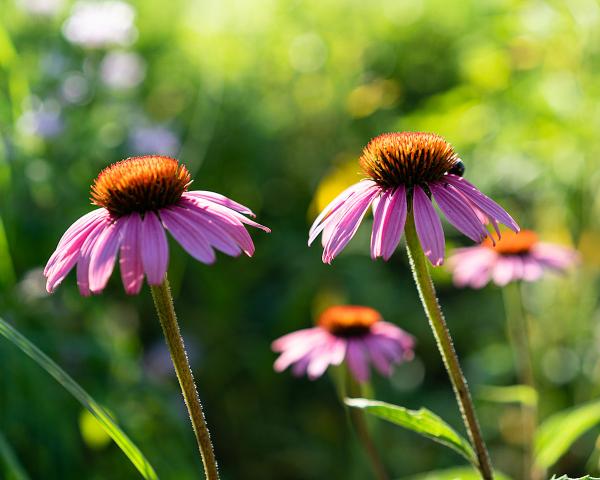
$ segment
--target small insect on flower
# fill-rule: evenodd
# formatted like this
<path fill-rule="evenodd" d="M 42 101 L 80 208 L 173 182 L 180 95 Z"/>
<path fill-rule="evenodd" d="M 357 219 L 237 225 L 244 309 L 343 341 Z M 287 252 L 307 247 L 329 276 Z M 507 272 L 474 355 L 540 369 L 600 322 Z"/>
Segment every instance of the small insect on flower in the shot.
<path fill-rule="evenodd" d="M 254 244 L 244 225 L 251 225 L 269 233 L 269 229 L 251 220 L 244 215 L 255 216 L 248 208 L 220 194 L 207 191 L 187 191 L 192 180 L 189 171 L 175 159 L 161 156 L 130 157 L 110 166 L 100 173 L 91 188 L 91 202 L 99 207 L 80 218 L 65 232 L 44 270 L 48 292 L 53 292 L 73 267 L 77 264 L 77 281 L 81 294 L 85 296 L 101 292 L 107 283 L 119 254 L 122 280 L 127 294 L 136 294 L 140 291 L 145 274 L 150 285 L 160 285 L 164 280 L 168 263 L 167 229 L 191 256 L 203 263 L 212 264 L 216 259 L 214 248 L 230 256 L 238 256 L 242 252 L 251 257 L 254 252 Z"/>
<path fill-rule="evenodd" d="M 343 361 L 347 362 L 350 371 L 357 381 L 364 382 L 370 378 L 369 363 L 372 363 L 379 373 L 386 376 L 391 375 L 393 364 L 398 364 L 413 358 L 414 341 L 412 336 L 393 324 L 384 321 L 379 313 L 372 308 L 361 306 L 340 305 L 328 308 L 320 316 L 315 327 L 301 330 L 288 334 L 274 341 L 271 348 L 280 354 L 274 365 L 275 371 L 280 372 L 292 365 L 292 373 L 298 377 L 306 373 L 311 380 L 321 376 L 330 365 L 340 365 Z"/>
<path fill-rule="evenodd" d="M 518 235 L 509 231 L 503 233 L 502 237 L 495 245 L 487 239 L 480 245 L 455 250 L 449 259 L 448 264 L 453 274 L 454 283 L 458 286 L 469 286 L 473 288 L 483 288 L 490 280 L 498 286 L 503 286 L 511 282 L 520 280 L 529 281 L 535 281 L 542 277 L 545 270 L 563 272 L 578 262 L 578 253 L 574 250 L 564 246 L 548 243 L 540 242 L 536 233 L 529 230 L 523 230 Z"/>
<path fill-rule="evenodd" d="M 423 250 L 433 265 L 441 265 L 444 259 L 445 241 L 440 220 L 433 206 L 433 199 L 451 224 L 476 243 L 491 235 L 485 225 L 491 223 L 499 236 L 498 224 L 502 223 L 517 232 L 520 228 L 506 211 L 463 178 L 465 167 L 450 144 L 438 135 L 418 132 L 404 132 L 383 134 L 371 140 L 366 146 L 360 159 L 362 169 L 367 178 L 353 185 L 341 193 L 322 211 L 313 224 L 309 233 L 309 245 L 322 233 L 323 262 L 330 263 L 345 247 L 355 234 L 364 216 L 372 204 L 374 219 L 371 241 L 371 257 L 389 259 L 398 246 L 408 214 L 413 216 L 416 229 Z"/>

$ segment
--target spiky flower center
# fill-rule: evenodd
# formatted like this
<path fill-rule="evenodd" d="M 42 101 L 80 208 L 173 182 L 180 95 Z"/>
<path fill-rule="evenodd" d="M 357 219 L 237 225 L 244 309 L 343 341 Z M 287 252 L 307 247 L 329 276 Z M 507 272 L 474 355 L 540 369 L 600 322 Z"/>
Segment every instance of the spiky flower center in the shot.
<path fill-rule="evenodd" d="M 393 188 L 402 185 L 410 188 L 416 185 L 422 185 L 441 180 L 445 174 L 462 163 L 451 145 L 438 135 L 420 132 L 400 132 L 383 134 L 371 140 L 364 149 L 360 161 L 361 167 L 367 176 L 385 188 Z"/>
<path fill-rule="evenodd" d="M 529 253 L 531 249 L 538 241 L 538 237 L 536 233 L 530 230 L 521 230 L 518 234 L 511 231 L 502 232 L 502 237 L 496 241 L 495 247 L 489 237 L 481 244 L 503 255 L 520 255 Z"/>
<path fill-rule="evenodd" d="M 118 217 L 135 212 L 144 213 L 150 211 L 156 211 L 164 207 L 175 204 L 186 190 L 191 181 L 191 176 L 186 167 L 173 158 L 158 156 L 144 156 L 142 157 L 131 157 L 113 164 L 106 168 L 99 174 L 91 188 L 91 200 L 93 204 L 106 208 L 114 215 Z"/>
<path fill-rule="evenodd" d="M 341 337 L 351 337 L 362 336 L 368 334 L 373 324 L 381 320 L 381 315 L 375 310 L 371 308 L 362 306 L 343 305 L 330 307 L 322 312 L 317 322 L 319 326 L 327 330 L 334 335 Z"/>

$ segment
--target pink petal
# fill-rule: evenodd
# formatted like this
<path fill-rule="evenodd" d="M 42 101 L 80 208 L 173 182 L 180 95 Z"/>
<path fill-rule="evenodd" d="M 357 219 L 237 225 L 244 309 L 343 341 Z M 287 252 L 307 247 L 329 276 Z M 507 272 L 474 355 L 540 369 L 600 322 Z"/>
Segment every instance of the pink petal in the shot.
<path fill-rule="evenodd" d="M 504 286 L 513 281 L 521 279 L 521 275 L 520 273 L 522 269 L 521 264 L 521 259 L 515 256 L 500 256 L 497 261 L 493 271 L 492 276 L 494 283 L 499 286 Z"/>
<path fill-rule="evenodd" d="M 103 230 L 96 240 L 90 254 L 89 275 L 89 288 L 92 293 L 98 293 L 103 290 L 113 271 L 121 238 L 121 230 L 123 223 L 122 219 L 118 219 L 113 223 Z"/>
<path fill-rule="evenodd" d="M 536 260 L 542 263 L 547 267 L 560 271 L 563 271 L 575 265 L 579 262 L 579 256 L 578 252 L 570 248 L 564 246 L 548 243 L 540 242 L 532 247 L 531 254 Z"/>
<path fill-rule="evenodd" d="M 354 196 L 348 200 L 349 205 L 337 214 L 337 223 L 325 245 L 322 258 L 324 263 L 330 264 L 333 259 L 337 256 L 354 236 L 365 214 L 374 198 L 381 192 L 378 187 L 374 187 Z"/>
<path fill-rule="evenodd" d="M 454 187 L 464 195 L 492 220 L 504 224 L 515 232 L 519 232 L 519 227 L 512 217 L 499 205 L 481 192 L 473 185 L 461 177 L 451 174 L 447 174 L 444 180 Z"/>
<path fill-rule="evenodd" d="M 204 234 L 203 230 L 191 219 L 185 213 L 185 209 L 175 208 L 165 208 L 160 211 L 161 219 L 166 227 L 174 237 L 191 256 L 200 261 L 207 264 L 212 264 L 216 259 L 215 254 Z"/>
<path fill-rule="evenodd" d="M 368 349 L 369 355 L 373 364 L 379 373 L 385 376 L 390 376 L 392 373 L 392 363 L 388 357 L 384 354 L 382 349 L 380 345 L 380 339 L 377 338 L 377 336 L 369 336 L 365 338 L 365 343 Z"/>
<path fill-rule="evenodd" d="M 462 287 L 468 285 L 476 289 L 481 288 L 489 282 L 490 277 L 499 256 L 495 251 L 483 246 L 475 246 L 456 250 L 448 260 L 449 266 L 453 273 L 453 280 L 456 286 Z"/>
<path fill-rule="evenodd" d="M 367 382 L 370 376 L 368 362 L 368 358 L 362 340 L 352 338 L 348 340 L 346 358 L 350 371 L 358 382 Z"/>
<path fill-rule="evenodd" d="M 397 247 L 404 229 L 407 211 L 406 192 L 404 185 L 392 191 L 389 190 L 383 193 L 380 200 L 374 210 L 374 221 L 371 242 L 371 255 L 374 260 L 381 255 L 387 262 Z"/>
<path fill-rule="evenodd" d="M 445 240 L 440 220 L 431 202 L 426 194 L 421 187 L 416 186 L 413 191 L 413 212 L 416 230 L 422 247 L 425 254 L 434 266 L 442 265 L 444 257 Z"/>
<path fill-rule="evenodd" d="M 168 247 L 166 235 L 163 227 L 157 215 L 153 212 L 146 212 L 142 221 L 141 236 L 140 243 L 142 262 L 149 285 L 160 285 L 163 281 L 166 274 L 168 262 Z"/>
<path fill-rule="evenodd" d="M 139 293 L 143 282 L 144 274 L 140 247 L 142 231 L 142 219 L 138 213 L 132 213 L 127 217 L 123 217 L 124 224 L 122 228 L 122 239 L 120 253 L 120 267 L 122 280 L 126 293 L 132 295 Z"/>
<path fill-rule="evenodd" d="M 188 191 L 184 195 L 196 198 L 196 199 L 203 200 L 215 203 L 236 211 L 243 214 L 248 215 L 255 217 L 255 214 L 247 207 L 221 194 L 215 192 L 207 191 Z"/>
<path fill-rule="evenodd" d="M 104 230 L 111 225 L 109 218 L 97 224 L 93 230 L 89 233 L 81 248 L 79 257 L 77 263 L 77 282 L 81 295 L 88 296 L 92 293 L 89 284 L 90 264 L 91 254 L 97 240 Z"/>
<path fill-rule="evenodd" d="M 431 183 L 429 187 L 440 209 L 444 214 L 450 223 L 472 240 L 476 242 L 481 242 L 489 233 L 467 200 L 455 189 L 439 184 Z"/>
<path fill-rule="evenodd" d="M 523 268 L 523 280 L 531 282 L 538 280 L 542 276 L 543 272 L 542 264 L 530 255 L 522 256 Z"/>

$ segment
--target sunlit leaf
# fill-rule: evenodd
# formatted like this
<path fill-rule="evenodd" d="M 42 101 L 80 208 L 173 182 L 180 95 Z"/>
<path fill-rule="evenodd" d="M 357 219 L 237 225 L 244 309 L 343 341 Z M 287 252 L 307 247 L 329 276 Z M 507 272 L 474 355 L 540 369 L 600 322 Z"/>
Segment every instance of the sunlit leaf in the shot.
<path fill-rule="evenodd" d="M 13 450 L 0 431 L 0 474 L 0 478 L 7 480 L 29 480 L 29 477 L 19 462 Z"/>
<path fill-rule="evenodd" d="M 424 408 L 417 410 L 411 410 L 398 406 L 382 402 L 358 398 L 353 400 L 348 398 L 344 402 L 351 407 L 365 410 L 368 413 L 396 424 L 445 445 L 459 453 L 475 466 L 477 462 L 475 454 L 467 440 L 460 436 L 457 432 L 438 416 L 432 412 Z"/>
<path fill-rule="evenodd" d="M 77 383 L 51 359 L 0 317 L 0 334 L 10 341 L 32 359 L 56 380 L 84 406 L 96 419 L 102 427 L 128 457 L 145 479 L 154 480 L 159 479 L 153 468 L 138 448 L 119 427 L 106 411 Z"/>
<path fill-rule="evenodd" d="M 478 389 L 478 395 L 481 399 L 493 402 L 504 403 L 518 403 L 529 406 L 536 406 L 538 399 L 538 395 L 535 389 L 527 385 L 516 385 L 512 386 L 483 386 Z"/>
<path fill-rule="evenodd" d="M 439 470 L 422 473 L 415 476 L 406 477 L 401 480 L 480 480 L 481 478 L 480 474 L 476 471 L 469 467 L 468 468 L 462 467 L 457 467 L 443 470 Z M 510 477 L 498 472 L 494 472 L 494 480 L 511 480 Z"/>
<path fill-rule="evenodd" d="M 588 475 L 581 477 L 573 478 L 566 475 L 563 475 L 559 477 L 557 476 L 553 476 L 551 480 L 600 480 L 600 478 L 596 477 L 592 477 Z"/>
<path fill-rule="evenodd" d="M 538 466 L 542 468 L 547 468 L 553 465 L 571 446 L 576 440 L 588 430 L 600 423 L 600 401 L 579 406 L 572 409 L 560 412 L 550 417 L 541 424 L 538 428 L 535 441 L 535 461 Z"/>

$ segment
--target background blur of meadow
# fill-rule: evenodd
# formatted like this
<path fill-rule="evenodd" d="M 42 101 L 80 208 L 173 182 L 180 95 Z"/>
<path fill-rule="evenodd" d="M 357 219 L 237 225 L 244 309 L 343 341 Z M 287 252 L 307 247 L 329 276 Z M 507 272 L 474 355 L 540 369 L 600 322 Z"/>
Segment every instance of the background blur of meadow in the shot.
<path fill-rule="evenodd" d="M 310 326 L 316 313 L 329 303 L 344 302 L 370 305 L 417 337 L 416 360 L 397 369 L 391 381 L 375 377 L 377 398 L 413 408 L 428 406 L 463 432 L 451 390 L 416 295 L 403 248 L 387 263 L 368 258 L 369 226 L 364 224 L 346 252 L 330 266 L 322 265 L 320 247 L 306 248 L 307 230 L 319 207 L 358 178 L 357 158 L 368 139 L 384 131 L 425 130 L 441 134 L 456 147 L 467 167 L 466 177 L 506 207 L 522 226 L 537 229 L 544 240 L 577 246 L 583 262 L 574 273 L 525 286 L 542 416 L 596 398 L 600 392 L 600 309 L 598 304 L 600 219 L 598 159 L 600 155 L 600 5 L 594 0 L 401 0 L 342 1 L 304 0 L 141 0 L 127 3 L 56 0 L 0 0 L 0 314 L 53 358 L 112 413 L 164 479 L 196 479 L 201 465 L 147 288 L 137 297 L 126 297 L 117 274 L 101 297 L 80 298 L 72 273 L 53 296 L 46 295 L 41 270 L 66 227 L 90 209 L 87 188 L 105 165 L 131 155 L 154 153 L 176 156 L 191 168 L 196 188 L 219 191 L 251 207 L 273 234 L 252 233 L 257 246 L 254 259 L 221 257 L 214 266 L 199 265 L 173 243 L 170 269 L 179 314 L 225 479 L 362 479 L 371 475 L 327 376 L 315 382 L 273 372 L 270 342 L 287 331 Z M 66 391 L 13 346 L 0 337 L 0 434 L 32 478 L 82 479 L 137 478 L 131 463 Z M 515 384 L 514 364 L 507 340 L 501 291 L 493 286 L 480 291 L 454 289 L 447 271 L 436 269 L 435 278 L 497 468 L 518 477 L 520 431 L 518 406 L 485 401 L 478 386 Z M 385 461 L 396 478 L 463 463 L 454 453 L 392 425 L 374 422 Z M 592 428 L 550 473 L 599 473 L 600 444 Z M 447 227 L 449 247 L 469 244 L 466 239 Z"/>

